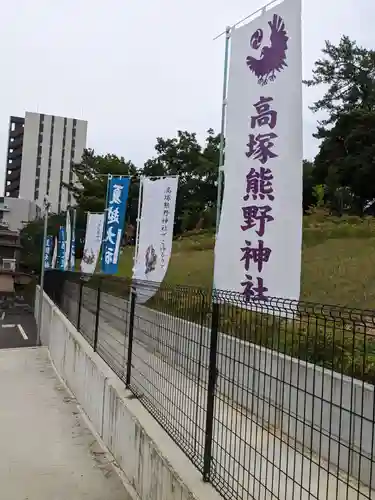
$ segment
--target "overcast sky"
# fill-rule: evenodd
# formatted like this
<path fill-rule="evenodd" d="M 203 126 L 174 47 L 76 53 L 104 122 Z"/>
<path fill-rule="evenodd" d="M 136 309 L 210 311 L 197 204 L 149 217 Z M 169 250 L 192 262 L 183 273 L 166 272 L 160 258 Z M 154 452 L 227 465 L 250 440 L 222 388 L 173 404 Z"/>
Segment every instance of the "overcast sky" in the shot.
<path fill-rule="evenodd" d="M 1 3 L 0 32 L 0 54 L 2 71 L 0 102 L 0 145 L 4 159 L 0 169 L 0 191 L 3 184 L 9 115 L 23 115 L 27 110 L 88 120 L 88 146 L 100 153 L 113 153 L 131 160 L 139 167 L 152 155 L 156 136 L 172 137 L 178 129 L 196 131 L 202 139 L 206 130 L 211 127 L 218 131 L 220 120 L 224 37 L 213 42 L 215 35 L 264 4 L 263 0 L 90 0 L 17 0 Z M 303 3 L 303 77 L 310 77 L 313 62 L 318 58 L 325 39 L 336 42 L 345 33 L 367 47 L 374 47 L 375 37 L 373 26 L 375 7 L 370 0 L 310 0 Z M 305 89 L 304 94 L 304 157 L 311 158 L 317 149 L 311 135 L 315 128 L 315 117 L 308 109 L 308 104 L 320 94 L 315 90 Z"/>

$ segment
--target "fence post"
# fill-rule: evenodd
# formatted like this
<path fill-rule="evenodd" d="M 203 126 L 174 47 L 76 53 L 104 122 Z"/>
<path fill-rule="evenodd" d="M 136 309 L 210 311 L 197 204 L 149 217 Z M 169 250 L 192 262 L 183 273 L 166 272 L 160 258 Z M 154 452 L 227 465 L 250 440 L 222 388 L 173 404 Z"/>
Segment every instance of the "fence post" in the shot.
<path fill-rule="evenodd" d="M 99 326 L 100 310 L 101 289 L 101 281 L 99 280 L 97 291 L 96 316 L 95 314 L 95 326 L 94 339 L 93 348 L 96 353 L 98 341 L 98 330 Z"/>
<path fill-rule="evenodd" d="M 82 280 L 80 282 L 79 296 L 78 309 L 77 328 L 77 330 L 80 331 L 81 321 L 81 310 L 82 306 L 83 288 L 84 284 Z"/>
<path fill-rule="evenodd" d="M 209 482 L 210 478 L 212 455 L 213 427 L 214 412 L 215 394 L 217 374 L 217 348 L 218 338 L 219 316 L 219 304 L 213 299 L 214 301 L 212 305 L 212 318 L 210 340 L 209 365 L 209 370 L 207 394 L 206 416 L 205 437 L 204 453 L 203 476 L 203 482 Z"/>
<path fill-rule="evenodd" d="M 126 379 L 126 387 L 129 387 L 131 382 L 131 374 L 132 352 L 133 345 L 134 323 L 135 310 L 136 300 L 136 291 L 133 287 L 131 290 L 130 305 L 129 329 L 128 350 L 127 362 Z"/>

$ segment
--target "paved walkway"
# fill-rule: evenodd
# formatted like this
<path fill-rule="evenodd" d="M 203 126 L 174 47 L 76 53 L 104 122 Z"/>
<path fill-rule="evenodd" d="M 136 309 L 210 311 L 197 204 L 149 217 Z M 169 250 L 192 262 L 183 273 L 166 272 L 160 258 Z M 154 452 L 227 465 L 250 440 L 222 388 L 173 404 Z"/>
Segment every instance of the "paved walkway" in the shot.
<path fill-rule="evenodd" d="M 109 458 L 103 451 L 83 421 L 75 403 L 58 380 L 48 358 L 47 350 L 43 348 L 1 349 L 0 354 L 0 441 L 1 445 L 0 470 L 1 498 L 8 500 L 126 500 L 130 498 L 111 464 Z"/>

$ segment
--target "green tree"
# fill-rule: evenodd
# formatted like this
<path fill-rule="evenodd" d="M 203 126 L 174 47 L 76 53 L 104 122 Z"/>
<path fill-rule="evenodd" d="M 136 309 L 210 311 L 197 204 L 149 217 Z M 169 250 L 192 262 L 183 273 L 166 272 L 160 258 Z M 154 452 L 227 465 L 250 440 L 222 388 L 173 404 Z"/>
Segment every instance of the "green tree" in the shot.
<path fill-rule="evenodd" d="M 325 90 L 323 97 L 315 102 L 310 108 L 314 112 L 323 112 L 327 116 L 320 121 L 316 137 L 321 138 L 328 137 L 331 128 L 341 116 L 354 110 L 362 109 L 366 111 L 373 111 L 375 107 L 375 51 L 358 46 L 356 42 L 351 40 L 347 36 L 343 36 L 337 46 L 328 41 L 325 42 L 325 46 L 322 51 L 323 57 L 315 62 L 312 78 L 303 82 L 309 87 L 324 86 Z"/>
<path fill-rule="evenodd" d="M 106 197 L 108 174 L 130 176 L 133 181 L 130 187 L 128 199 L 127 220 L 129 222 L 134 223 L 137 215 L 137 201 L 139 189 L 138 172 L 133 163 L 115 155 L 108 154 L 103 156 L 95 154 L 94 150 L 88 149 L 84 151 L 81 162 L 73 165 L 72 170 L 76 177 L 76 182 L 65 185 L 73 195 L 80 213 L 93 212 L 100 212 L 104 210 Z"/>
<path fill-rule="evenodd" d="M 169 139 L 158 138 L 155 147 L 157 155 L 146 162 L 143 171 L 143 175 L 152 176 L 179 175 L 179 185 L 176 202 L 175 233 L 179 233 L 202 225 L 206 227 L 214 225 L 215 219 L 220 137 L 210 128 L 203 148 L 197 141 L 196 134 L 185 131 L 178 131 L 177 137 Z"/>
<path fill-rule="evenodd" d="M 316 171 L 316 179 L 327 184 L 328 198 L 331 205 L 337 212 L 342 213 L 346 209 L 354 213 L 361 215 L 367 203 L 375 199 L 375 145 L 374 141 L 375 131 L 375 111 L 357 110 L 341 115 L 322 143 L 318 154 L 315 159 Z"/>
<path fill-rule="evenodd" d="M 316 182 L 315 183 L 314 171 L 315 167 L 313 162 L 307 160 L 303 160 L 303 209 L 306 213 L 312 206 L 316 204 L 316 199 L 314 189 Z"/>
<path fill-rule="evenodd" d="M 341 214 L 346 211 L 362 215 L 366 203 L 375 197 L 373 178 L 373 149 L 371 145 L 374 128 L 375 98 L 375 51 L 359 46 L 347 36 L 343 36 L 337 46 L 326 40 L 323 57 L 315 62 L 312 79 L 303 82 L 311 87 L 323 85 L 324 91 L 322 98 L 316 101 L 310 109 L 314 112 L 321 112 L 325 118 L 318 122 L 318 129 L 315 137 L 322 139 L 319 152 L 315 159 L 314 177 L 316 184 L 322 184 L 326 186 L 325 194 L 326 202 L 335 213 Z"/>

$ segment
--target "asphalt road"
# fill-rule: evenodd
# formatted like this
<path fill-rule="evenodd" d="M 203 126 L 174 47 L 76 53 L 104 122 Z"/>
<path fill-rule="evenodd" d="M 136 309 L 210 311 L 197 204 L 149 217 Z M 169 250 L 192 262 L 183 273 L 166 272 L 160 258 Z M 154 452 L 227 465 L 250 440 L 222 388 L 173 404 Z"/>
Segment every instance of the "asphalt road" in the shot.
<path fill-rule="evenodd" d="M 5 299 L 0 296 L 0 349 L 27 347 L 31 347 L 36 345 L 36 324 L 32 310 L 25 302 L 21 296 Z"/>

